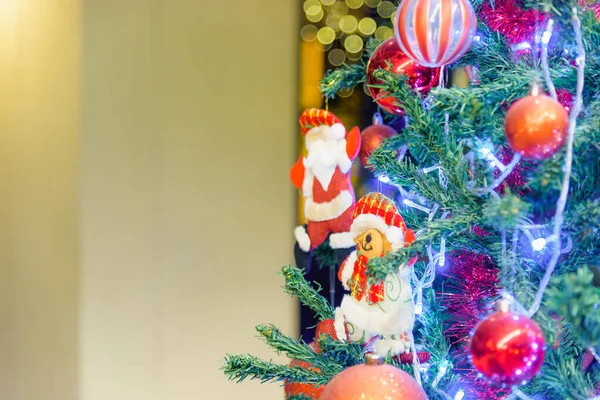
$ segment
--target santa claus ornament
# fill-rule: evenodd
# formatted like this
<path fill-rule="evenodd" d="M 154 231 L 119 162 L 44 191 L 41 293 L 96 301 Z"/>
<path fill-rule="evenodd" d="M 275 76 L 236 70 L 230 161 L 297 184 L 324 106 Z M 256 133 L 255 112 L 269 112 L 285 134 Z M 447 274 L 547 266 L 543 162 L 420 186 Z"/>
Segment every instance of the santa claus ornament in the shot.
<path fill-rule="evenodd" d="M 357 247 L 343 263 L 339 271 L 338 277 L 347 291 L 351 292 L 344 296 L 340 307 L 335 311 L 335 329 L 337 339 L 360 343 L 364 343 L 374 340 L 374 351 L 381 355 L 396 355 L 409 352 L 411 345 L 412 331 L 415 317 L 414 304 L 410 279 L 410 270 L 412 263 L 400 265 L 395 273 L 389 274 L 383 282 L 369 283 L 367 273 L 369 260 L 384 256 L 390 252 L 411 244 L 415 239 L 414 233 L 408 229 L 392 200 L 379 193 L 370 193 L 361 199 L 357 204 L 351 228 L 351 232 Z"/>
<path fill-rule="evenodd" d="M 365 364 L 352 366 L 344 370 L 333 378 L 318 399 L 321 400 L 428 400 L 427 395 L 412 376 L 396 367 L 383 364 L 383 358 L 372 354 L 367 354 Z"/>
<path fill-rule="evenodd" d="M 308 224 L 296 228 L 295 233 L 298 248 L 304 253 L 308 253 L 324 242 L 329 235 L 330 246 L 335 249 L 351 248 L 355 245 L 349 232 L 355 205 L 355 195 L 350 179 L 352 165 L 360 150 L 361 137 L 357 126 L 348 133 L 339 119 L 332 112 L 316 109 L 310 109 L 303 112 L 299 121 L 306 148 L 308 153 L 306 157 L 300 157 L 291 170 L 290 176 L 293 184 L 302 191 L 305 201 L 304 214 Z"/>

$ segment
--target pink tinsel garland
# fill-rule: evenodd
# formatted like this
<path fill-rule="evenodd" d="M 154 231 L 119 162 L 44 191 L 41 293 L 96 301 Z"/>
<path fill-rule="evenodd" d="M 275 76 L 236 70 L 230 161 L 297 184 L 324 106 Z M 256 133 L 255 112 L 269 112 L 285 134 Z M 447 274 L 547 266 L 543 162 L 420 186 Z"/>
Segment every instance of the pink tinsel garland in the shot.
<path fill-rule="evenodd" d="M 470 364 L 467 344 L 471 332 L 477 323 L 490 311 L 488 301 L 498 295 L 498 272 L 490 256 L 466 252 L 458 252 L 452 255 L 449 269 L 445 274 L 448 280 L 445 288 L 451 291 L 442 295 L 442 303 L 451 317 L 452 323 L 445 333 L 453 346 L 457 351 L 458 365 L 455 366 L 455 371 L 462 374 L 461 380 L 466 385 L 463 389 L 474 398 L 485 400 L 497 400 L 505 397 L 505 392 L 499 389 L 491 387 L 485 380 L 477 379 L 477 373 Z M 485 230 L 477 233 L 485 235 Z"/>
<path fill-rule="evenodd" d="M 515 0 L 498 0 L 493 7 L 491 2 L 485 2 L 482 6 L 479 15 L 480 19 L 493 31 L 502 34 L 506 39 L 509 44 L 514 45 L 523 42 L 531 42 L 535 39 L 536 29 L 544 29 L 550 15 L 534 9 L 523 10 Z M 600 4 L 597 3 L 589 6 L 582 0 L 581 5 L 584 10 L 592 9 L 597 19 L 600 19 Z"/>
<path fill-rule="evenodd" d="M 501 185 L 494 190 L 500 194 L 505 194 L 508 187 L 512 193 L 516 193 L 522 196 L 531 191 L 530 190 L 523 176 L 525 173 L 532 169 L 526 163 L 520 162 L 516 166 Z M 507 164 L 514 157 L 514 153 L 508 149 L 504 149 L 499 158 L 502 163 Z M 496 175 L 500 175 L 500 171 L 496 171 Z"/>
<path fill-rule="evenodd" d="M 532 9 L 524 10 L 513 0 L 496 1 L 494 6 L 489 2 L 485 2 L 482 6 L 479 16 L 481 19 L 490 29 L 503 35 L 509 44 L 516 44 L 521 42 L 534 40 L 536 29 L 545 26 L 548 16 L 547 14 Z"/>

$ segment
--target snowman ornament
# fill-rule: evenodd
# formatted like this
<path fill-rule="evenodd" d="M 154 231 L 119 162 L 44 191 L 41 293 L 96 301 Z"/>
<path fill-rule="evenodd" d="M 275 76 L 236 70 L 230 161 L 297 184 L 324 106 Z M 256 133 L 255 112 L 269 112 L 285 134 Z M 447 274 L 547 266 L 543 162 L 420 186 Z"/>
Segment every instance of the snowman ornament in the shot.
<path fill-rule="evenodd" d="M 399 266 L 395 272 L 388 275 L 384 281 L 370 284 L 367 277 L 368 261 L 373 258 L 382 257 L 391 252 L 411 244 L 415 239 L 413 231 L 407 228 L 393 201 L 380 193 L 370 193 L 359 200 L 356 206 L 351 227 L 351 233 L 357 247 L 343 263 L 337 275 L 345 289 L 349 291 L 344 297 L 340 306 L 336 308 L 334 324 L 336 336 L 340 340 L 361 343 L 372 343 L 377 354 L 384 355 L 390 353 L 394 356 L 410 352 L 411 340 L 415 317 L 415 307 L 410 280 L 411 270 L 414 261 Z"/>

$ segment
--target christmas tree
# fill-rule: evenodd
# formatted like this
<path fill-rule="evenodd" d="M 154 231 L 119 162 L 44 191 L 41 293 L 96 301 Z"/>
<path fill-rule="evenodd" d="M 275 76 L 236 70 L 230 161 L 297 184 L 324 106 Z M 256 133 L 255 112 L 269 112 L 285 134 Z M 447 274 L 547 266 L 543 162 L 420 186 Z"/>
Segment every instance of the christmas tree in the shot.
<path fill-rule="evenodd" d="M 315 338 L 295 339 L 273 326 L 257 326 L 258 333 L 275 351 L 293 359 L 291 365 L 279 365 L 247 355 L 227 355 L 223 370 L 232 380 L 255 379 L 285 383 L 287 399 L 391 398 L 396 399 L 600 399 L 600 308 L 600 108 L 600 4 L 585 1 L 553 0 L 402 0 L 395 16 L 395 38 L 369 42 L 363 60 L 327 72 L 320 85 L 324 99 L 333 100 L 344 90 L 367 85 L 388 126 L 401 117 L 406 127 L 395 135 L 383 123 L 362 131 L 346 129 L 338 118 L 326 110 L 307 110 L 299 120 L 309 154 L 292 168 L 292 181 L 305 195 L 307 224 L 296 229 L 296 266 L 283 267 L 284 290 L 314 311 L 320 321 Z M 397 189 L 393 200 L 374 192 L 356 202 L 349 178 L 352 162 L 359 155 L 374 176 Z M 302 271 L 315 263 L 335 266 L 347 293 L 341 305 L 329 303 L 318 286 L 307 281 Z M 375 397 L 388 389 L 360 380 L 366 375 L 375 376 L 382 367 L 394 368 L 392 383 L 405 387 L 387 397 Z M 470 74 L 470 86 L 461 89 L 448 80 L 450 69 L 465 68 Z M 385 362 L 386 366 L 362 368 L 366 359 L 370 365 Z"/>

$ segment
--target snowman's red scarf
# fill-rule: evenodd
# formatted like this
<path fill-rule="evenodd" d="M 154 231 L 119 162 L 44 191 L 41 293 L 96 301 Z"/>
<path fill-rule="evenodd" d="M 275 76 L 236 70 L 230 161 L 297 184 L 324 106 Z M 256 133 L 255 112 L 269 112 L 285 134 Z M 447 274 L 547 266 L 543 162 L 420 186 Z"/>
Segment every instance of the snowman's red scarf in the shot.
<path fill-rule="evenodd" d="M 367 291 L 367 276 L 366 274 L 368 266 L 368 258 L 363 255 L 359 255 L 354 264 L 353 274 L 348 283 L 351 291 L 351 294 L 358 302 L 367 294 L 367 302 L 372 305 L 378 303 L 384 299 L 384 282 L 382 282 L 371 284 Z"/>

